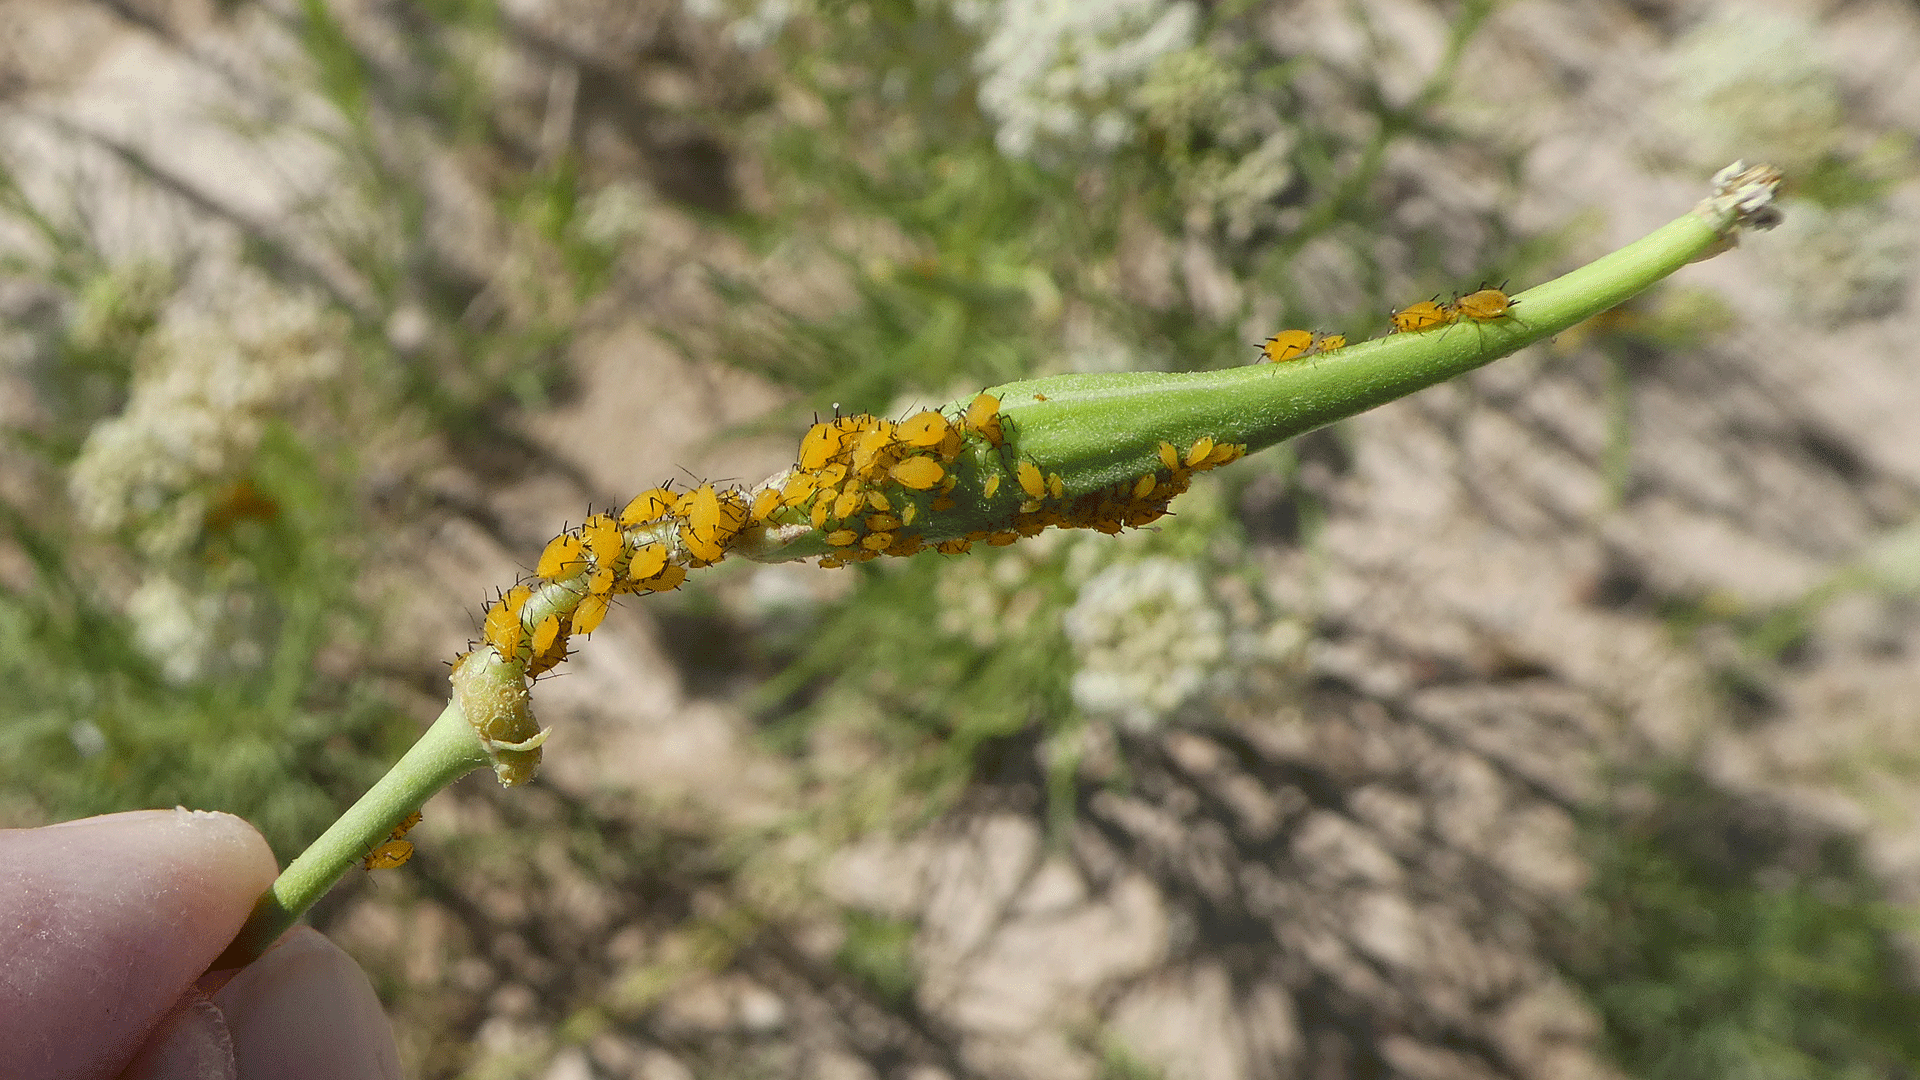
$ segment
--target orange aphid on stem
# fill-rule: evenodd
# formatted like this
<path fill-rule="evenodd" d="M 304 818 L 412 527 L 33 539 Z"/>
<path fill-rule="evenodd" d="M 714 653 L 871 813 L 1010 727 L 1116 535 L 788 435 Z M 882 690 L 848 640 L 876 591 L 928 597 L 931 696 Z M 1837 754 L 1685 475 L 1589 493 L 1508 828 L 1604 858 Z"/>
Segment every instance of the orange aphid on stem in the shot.
<path fill-rule="evenodd" d="M 1016 478 L 1023 491 L 1031 498 L 1038 499 L 1044 497 L 1046 491 L 1044 479 L 1039 468 L 1030 461 L 1020 461 L 1016 469 Z"/>
<path fill-rule="evenodd" d="M 629 580 L 636 584 L 644 584 L 658 575 L 668 567 L 669 551 L 665 545 L 658 543 L 642 544 L 635 549 L 628 568 Z"/>
<path fill-rule="evenodd" d="M 668 488 L 659 487 L 644 491 L 629 502 L 619 515 L 619 525 L 625 529 L 659 520 L 671 512 L 676 499 Z"/>
<path fill-rule="evenodd" d="M 524 602 L 526 589 L 522 586 L 518 586 L 488 608 L 484 622 L 484 636 L 488 644 L 492 646 L 502 659 L 510 661 L 515 659 L 525 639 L 525 632 L 518 613 L 519 603 L 512 602 L 515 593 L 520 593 L 519 601 Z"/>
<path fill-rule="evenodd" d="M 532 653 L 527 669 L 529 675 L 536 676 L 552 668 L 565 659 L 567 654 L 568 624 L 566 617 L 557 614 L 548 616 L 534 631 Z"/>
<path fill-rule="evenodd" d="M 894 440 L 891 425 L 866 431 L 856 438 L 852 458 L 852 468 L 855 473 L 865 476 L 873 469 Z"/>
<path fill-rule="evenodd" d="M 939 446 L 946 437 L 950 425 L 942 414 L 933 410 L 927 410 L 914 415 L 897 426 L 897 435 L 901 442 L 912 447 L 924 449 Z"/>
<path fill-rule="evenodd" d="M 1303 356 L 1311 350 L 1315 337 L 1313 333 L 1303 330 L 1292 329 L 1282 331 L 1268 338 L 1260 348 L 1263 358 L 1268 362 L 1277 363 Z"/>
<path fill-rule="evenodd" d="M 1452 322 L 1457 316 L 1448 309 L 1429 299 L 1392 312 L 1393 333 L 1413 332 Z"/>
<path fill-rule="evenodd" d="M 800 448 L 798 464 L 802 470 L 811 472 L 824 467 L 841 448 L 841 432 L 830 424 L 817 423 L 804 435 Z"/>
<path fill-rule="evenodd" d="M 1214 448 L 1215 442 L 1210 436 L 1202 436 L 1193 444 L 1185 458 L 1185 464 L 1189 467 L 1197 467 L 1207 460 Z"/>
<path fill-rule="evenodd" d="M 964 424 L 967 429 L 983 436 L 991 445 L 1000 446 L 1004 439 L 1004 433 L 998 413 L 1001 403 L 999 397 L 983 392 L 975 397 L 966 410 Z"/>
<path fill-rule="evenodd" d="M 397 868 L 410 860 L 415 846 L 410 842 L 403 840 L 389 840 L 380 844 L 367 854 L 363 860 L 363 866 L 368 870 L 379 870 Z"/>
<path fill-rule="evenodd" d="M 610 597 L 603 594 L 591 594 L 582 598 L 573 613 L 572 622 L 574 632 L 590 634 L 602 621 L 610 608 Z"/>
<path fill-rule="evenodd" d="M 772 515 L 782 503 L 782 490 L 770 487 L 758 493 L 754 500 L 749 517 L 754 522 L 764 521 Z"/>
<path fill-rule="evenodd" d="M 574 575 L 584 568 L 585 545 L 580 538 L 570 533 L 562 533 L 551 540 L 543 552 L 536 569 L 537 576 L 549 580 L 556 580 Z"/>
<path fill-rule="evenodd" d="M 904 486 L 914 490 L 928 490 L 940 483 L 945 476 L 945 468 L 930 457 L 910 457 L 894 465 L 890 471 L 893 479 Z"/>
<path fill-rule="evenodd" d="M 660 592 L 676 590 L 685 580 L 687 573 L 686 567 L 676 564 L 670 564 L 643 585 L 649 591 Z"/>
<path fill-rule="evenodd" d="M 1459 314 L 1476 321 L 1489 321 L 1506 316 L 1519 301 L 1511 299 L 1501 288 L 1483 288 L 1465 296 L 1457 298 L 1451 306 Z"/>

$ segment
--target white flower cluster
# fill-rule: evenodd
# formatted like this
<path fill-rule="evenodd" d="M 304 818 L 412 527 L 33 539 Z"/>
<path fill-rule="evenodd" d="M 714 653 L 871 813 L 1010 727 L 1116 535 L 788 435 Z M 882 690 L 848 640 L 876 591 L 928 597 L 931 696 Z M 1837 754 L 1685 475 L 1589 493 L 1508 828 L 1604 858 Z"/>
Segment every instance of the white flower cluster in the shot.
<path fill-rule="evenodd" d="M 224 599 L 219 593 L 194 592 L 163 571 L 147 577 L 128 599 L 126 611 L 140 649 L 159 664 L 163 677 L 176 685 L 189 683 L 204 673 L 217 657 L 230 653 L 232 644 Z"/>
<path fill-rule="evenodd" d="M 271 418 L 295 416 L 345 365 L 344 326 L 313 303 L 289 297 L 260 282 L 246 278 L 227 284 L 212 303 L 195 306 L 178 299 L 139 346 L 135 379 L 124 411 L 94 425 L 69 476 L 69 494 L 83 523 L 102 532 L 125 532 L 148 562 L 125 604 L 136 640 L 172 683 L 189 683 L 216 666 L 254 667 L 262 660 L 249 597 L 231 581 L 202 580 L 202 568 L 182 558 L 200 538 L 208 518 L 210 497 L 243 476 Z"/>
<path fill-rule="evenodd" d="M 1083 584 L 1076 602 L 1064 615 L 1063 626 L 1080 662 L 1069 687 L 1076 704 L 1091 716 L 1107 718 L 1134 731 L 1153 730 L 1214 680 L 1229 652 L 1228 619 L 1191 562 L 1162 557 L 1117 562 Z"/>
<path fill-rule="evenodd" d="M 236 476 L 258 444 L 268 420 L 289 410 L 342 370 L 345 356 L 341 326 L 315 304 L 291 298 L 244 278 L 206 310 L 171 309 L 142 346 L 130 399 L 122 412 L 95 425 L 72 468 L 68 491 L 84 523 L 102 533 L 135 528 L 141 548 L 151 557 L 163 558 L 183 551 L 198 537 L 207 485 Z"/>
<path fill-rule="evenodd" d="M 1134 93 L 1160 58 L 1193 45 L 1200 22 L 1199 9 L 1187 0 L 956 0 L 955 11 L 960 20 L 984 35 L 975 59 L 981 108 L 998 124 L 997 141 L 1002 152 L 1013 157 L 1031 157 L 1045 140 L 1109 150 L 1130 138 L 1138 108 Z"/>

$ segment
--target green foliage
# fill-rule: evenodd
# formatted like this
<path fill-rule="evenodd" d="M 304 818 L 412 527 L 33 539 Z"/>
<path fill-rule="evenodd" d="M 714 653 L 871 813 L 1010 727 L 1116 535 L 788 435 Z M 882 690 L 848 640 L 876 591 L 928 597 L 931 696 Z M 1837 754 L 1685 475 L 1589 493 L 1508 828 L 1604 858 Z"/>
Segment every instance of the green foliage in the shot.
<path fill-rule="evenodd" d="M 1852 844 L 1837 838 L 1794 835 L 1786 818 L 1717 790 L 1695 773 L 1675 768 L 1651 780 L 1652 804 L 1642 812 L 1598 816 L 1589 823 L 1588 840 L 1593 857 L 1592 906 L 1572 934 L 1579 942 L 1568 969 L 1605 1020 L 1605 1044 L 1624 1068 L 1645 1080 L 1715 1077 L 1863 1079 L 1920 1075 L 1920 1001 L 1908 984 L 1893 936 L 1908 921 L 1887 907 Z"/>
<path fill-rule="evenodd" d="M 942 615 L 954 588 L 941 580 L 952 571 L 948 560 L 935 557 L 859 566 L 862 584 L 858 600 L 831 608 L 807 632 L 798 654 L 762 691 L 774 743 L 800 753 L 819 728 L 852 729 L 878 743 L 892 767 L 906 772 L 902 788 L 931 797 L 930 810 L 943 805 L 972 778 L 976 769 L 1034 730 L 1056 731 L 1073 720 L 1066 682 L 1073 666 L 1058 618 L 1072 598 L 1062 557 L 1033 564 L 1025 553 L 976 553 L 966 557 L 975 573 L 1012 582 L 993 602 L 1015 607 L 1024 629 L 979 620 L 970 634 L 968 614 Z"/>
<path fill-rule="evenodd" d="M 0 783 L 56 819 L 137 807 L 182 805 L 232 811 L 257 824 L 284 858 L 298 851 L 404 747 L 405 727 L 364 680 L 329 677 L 322 654 L 368 641 L 370 628 L 351 606 L 351 563 L 344 558 L 340 493 L 305 448 L 283 432 L 263 445 L 252 481 L 259 514 L 210 539 L 198 554 L 203 565 L 236 586 L 220 594 L 249 610 L 239 661 L 182 684 L 164 677 L 161 659 L 139 646 L 133 626 L 104 581 L 100 553 L 63 523 L 32 520 L 20 507 L 6 506 L 6 538 L 31 559 L 32 579 L 0 591 L 0 674 L 14 690 L 0 706 L 10 752 L 0 756 Z"/>
<path fill-rule="evenodd" d="M 1147 1060 L 1129 1048 L 1120 1039 L 1110 1038 L 1102 1042 L 1097 1076 L 1098 1080 L 1165 1080 L 1166 1070 Z"/>
<path fill-rule="evenodd" d="M 354 596 L 356 517 L 345 443 L 316 445 L 284 423 L 273 422 L 238 472 L 199 477 L 192 490 L 172 492 L 183 508 L 203 501 L 186 547 L 157 554 L 151 537 L 132 526 L 104 535 L 78 521 L 63 490 L 90 431 L 127 406 L 137 372 L 159 361 L 153 337 L 177 286 L 173 270 L 153 263 L 108 264 L 82 231 L 10 188 L 9 217 L 34 226 L 40 249 L 18 255 L 10 269 L 54 291 L 58 315 L 32 327 L 26 370 L 42 413 L 7 432 L 13 483 L 0 503 L 0 545 L 17 557 L 0 584 L 0 676 L 13 690 L 0 703 L 7 748 L 0 756 L 0 782 L 28 814 L 54 819 L 140 807 L 189 806 L 233 811 L 256 823 L 283 857 L 298 851 L 402 748 L 405 730 L 365 677 L 341 666 L 376 633 Z M 213 634 L 206 662 L 181 663 L 186 644 L 141 640 L 143 623 L 163 623 L 190 638 Z M 143 614 L 132 611 L 138 590 L 154 601 Z"/>
<path fill-rule="evenodd" d="M 858 981 L 892 1007 L 910 1006 L 918 983 L 918 972 L 913 960 L 911 948 L 916 928 L 911 922 L 850 910 L 843 913 L 844 942 L 833 958 L 835 966 Z"/>

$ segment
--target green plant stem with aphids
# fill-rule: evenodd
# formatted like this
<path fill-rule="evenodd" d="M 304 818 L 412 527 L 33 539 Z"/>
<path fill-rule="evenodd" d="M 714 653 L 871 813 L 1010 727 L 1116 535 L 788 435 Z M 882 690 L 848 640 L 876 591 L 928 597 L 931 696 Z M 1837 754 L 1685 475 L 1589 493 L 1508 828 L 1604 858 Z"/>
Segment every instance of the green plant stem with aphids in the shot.
<path fill-rule="evenodd" d="M 1214 467 L 1472 370 L 1609 309 L 1686 265 L 1729 249 L 1743 228 L 1771 228 L 1779 170 L 1735 164 L 1714 177 L 1714 193 L 1683 217 L 1610 255 L 1512 298 L 1514 309 L 1492 319 L 1468 318 L 1277 363 L 1206 372 L 1075 374 L 1004 384 L 972 399 L 897 425 L 871 417 L 841 418 L 808 434 L 796 467 L 747 490 L 644 493 L 621 516 L 602 515 L 550 544 L 535 580 L 514 587 L 490 608 L 486 641 L 454 661 L 454 698 L 413 750 L 282 873 L 215 967 L 239 966 L 260 954 L 350 868 L 380 845 L 431 795 L 467 772 L 490 766 L 508 787 L 533 776 L 546 735 L 533 718 L 528 679 L 564 659 L 568 632 L 590 632 L 615 593 L 670 590 L 692 570 L 734 555 L 770 563 L 823 555 L 833 565 L 933 546 L 956 555 L 977 538 L 1004 545 L 1049 525 L 1115 530 L 1153 520 L 1194 471 Z"/>

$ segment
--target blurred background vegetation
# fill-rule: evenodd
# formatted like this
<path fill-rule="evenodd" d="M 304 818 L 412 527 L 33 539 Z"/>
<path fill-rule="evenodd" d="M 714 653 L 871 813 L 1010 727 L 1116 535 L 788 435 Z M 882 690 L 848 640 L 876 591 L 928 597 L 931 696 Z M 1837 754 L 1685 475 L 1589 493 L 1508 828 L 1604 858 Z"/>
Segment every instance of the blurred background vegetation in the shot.
<path fill-rule="evenodd" d="M 674 474 L 751 480 L 779 468 L 810 417 L 834 409 L 897 412 L 1033 373 L 1236 366 L 1283 325 L 1375 335 L 1393 306 L 1487 282 L 1535 283 L 1679 213 L 1732 157 L 1777 161 L 1798 185 L 1781 231 L 1499 369 L 1250 459 L 1186 496 L 1165 526 L 1122 538 L 1050 536 L 1004 551 L 823 571 L 726 565 L 613 620 L 535 699 L 558 728 L 545 781 L 509 797 L 470 780 L 430 806 L 414 865 L 344 886 L 314 914 L 376 976 L 413 1075 L 592 1077 L 1920 1076 L 1920 998 L 1914 994 L 1916 499 L 1910 350 L 1916 223 L 1911 7 L 1858 4 L 1823 21 L 1742 5 L 956 0 L 7 0 L 16 27 L 0 55 L 0 425 L 0 668 L 0 820 L 17 825 L 173 803 L 241 813 L 288 859 L 375 778 L 432 715 L 475 611 L 567 521 Z"/>

